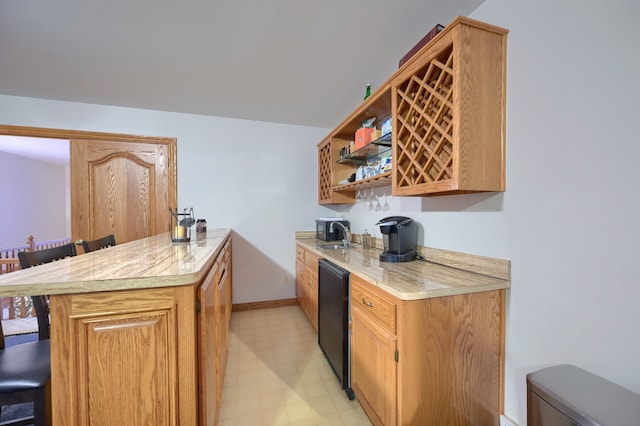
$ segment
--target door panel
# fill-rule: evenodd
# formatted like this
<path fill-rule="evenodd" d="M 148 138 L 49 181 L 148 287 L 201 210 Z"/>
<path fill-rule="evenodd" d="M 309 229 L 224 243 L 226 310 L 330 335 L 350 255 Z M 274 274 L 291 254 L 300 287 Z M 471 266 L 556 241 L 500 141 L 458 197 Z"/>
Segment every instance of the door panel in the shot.
<path fill-rule="evenodd" d="M 88 396 L 86 411 L 88 415 L 87 424 L 96 425 L 137 424 L 169 425 L 175 423 L 170 420 L 176 417 L 173 391 L 176 382 L 170 383 L 171 379 L 176 377 L 175 360 L 171 358 L 176 346 L 175 336 L 168 333 L 175 321 L 174 313 L 169 311 L 101 318 L 84 323 L 84 337 L 79 344 L 86 347 L 87 359 L 87 377 L 93 378 L 81 384 L 84 388 L 81 393 Z"/>
<path fill-rule="evenodd" d="M 373 322 L 369 317 L 358 308 L 353 308 L 352 312 L 351 337 L 352 346 L 351 373 L 352 387 L 373 423 L 377 425 L 387 425 L 391 426 L 396 424 L 396 399 L 397 377 L 396 363 L 394 356 L 396 348 L 396 338 Z"/>
<path fill-rule="evenodd" d="M 213 426 L 217 424 L 216 418 L 218 407 L 216 362 L 218 349 L 217 330 L 219 312 L 218 311 L 218 283 L 220 272 L 220 266 L 216 261 L 197 290 L 197 296 L 200 306 L 200 311 L 198 315 L 198 368 L 199 426 Z"/>
<path fill-rule="evenodd" d="M 93 239 L 113 233 L 118 244 L 168 231 L 169 221 L 170 194 L 176 189 L 172 186 L 169 146 L 161 143 L 127 142 L 118 141 L 74 139 L 71 142 L 71 181 L 72 239 Z"/>
<path fill-rule="evenodd" d="M 197 391 L 195 313 L 195 286 L 178 286 L 161 288 L 51 296 L 52 323 L 51 328 L 52 354 L 52 413 L 54 425 L 69 426 L 133 425 L 173 426 L 197 424 Z"/>

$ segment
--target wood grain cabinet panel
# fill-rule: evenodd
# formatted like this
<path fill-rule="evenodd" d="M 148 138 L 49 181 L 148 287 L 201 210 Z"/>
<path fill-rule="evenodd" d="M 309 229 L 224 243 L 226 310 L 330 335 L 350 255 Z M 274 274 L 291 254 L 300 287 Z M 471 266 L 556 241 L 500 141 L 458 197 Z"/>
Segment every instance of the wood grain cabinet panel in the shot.
<path fill-rule="evenodd" d="M 362 406 L 372 422 L 377 425 L 498 425 L 503 406 L 504 336 L 504 319 L 505 289 L 409 301 L 397 299 L 352 273 L 351 317 L 351 336 L 352 386 Z"/>
<path fill-rule="evenodd" d="M 430 196 L 506 190 L 506 48 L 507 30 L 465 17 L 458 17 L 407 61 L 318 144 L 318 204 L 354 204 L 356 191 L 392 184 L 392 196 Z M 340 157 L 354 140 L 356 130 L 362 126 L 363 121 L 372 117 L 376 118 L 375 126 L 380 130 L 382 120 L 392 119 L 392 134 L 389 140 L 373 142 L 360 150 L 377 152 L 376 145 L 391 146 L 392 167 L 390 172 L 352 182 L 344 182 L 361 165 L 373 159 L 367 154 L 363 157 L 358 150 L 346 158 Z M 376 160 L 389 155 L 385 150 L 372 156 Z"/>
<path fill-rule="evenodd" d="M 228 354 L 229 332 L 231 309 L 231 240 L 228 240 L 218 254 L 210 271 L 198 289 L 198 303 L 199 307 L 198 320 L 199 339 L 198 344 L 199 356 L 198 360 L 199 394 L 199 426 L 212 426 L 218 424 L 223 386 Z"/>
<path fill-rule="evenodd" d="M 64 384 L 63 388 L 52 389 L 54 425 L 102 425 L 135 424 L 174 425 L 196 420 L 195 391 L 196 378 L 193 373 L 195 357 L 195 327 L 190 334 L 177 325 L 188 318 L 188 307 L 178 309 L 185 299 L 194 300 L 192 287 L 80 294 L 52 297 L 51 302 L 52 308 L 63 321 L 52 324 L 52 346 L 58 346 L 52 353 L 52 382 Z M 178 398 L 179 393 L 192 399 Z M 61 372 L 67 372 L 68 377 L 60 377 Z M 179 352 L 178 347 L 190 352 Z M 192 302 L 191 316 L 195 313 Z"/>
<path fill-rule="evenodd" d="M 359 401 L 375 425 L 396 425 L 396 420 L 396 365 L 395 357 L 396 347 L 396 337 L 378 325 L 376 321 L 371 318 L 371 314 L 360 307 L 352 309 L 352 318 L 351 337 L 353 345 L 351 371 L 352 387 L 358 397 Z"/>
<path fill-rule="evenodd" d="M 351 204 L 355 203 L 355 191 L 353 190 L 342 192 L 337 192 L 333 190 L 341 181 L 348 178 L 354 171 L 353 165 L 340 164 L 337 162 L 340 157 L 340 150 L 349 144 L 348 140 L 339 139 L 330 137 L 318 144 L 318 204 Z"/>
<path fill-rule="evenodd" d="M 364 310 L 372 321 L 376 322 L 394 335 L 396 334 L 396 303 L 388 299 L 380 292 L 375 292 L 367 288 L 366 282 L 354 274 L 351 279 L 351 306 L 355 308 L 359 308 Z"/>
<path fill-rule="evenodd" d="M 297 257 L 296 260 L 296 280 L 295 284 L 296 292 L 296 296 L 298 303 L 302 306 L 303 295 L 304 293 L 304 261 Z"/>
<path fill-rule="evenodd" d="M 229 238 L 214 260 L 204 279 L 197 284 L 168 287 L 51 296 L 51 322 L 53 425 L 58 426 L 147 425 L 161 426 L 196 425 L 217 425 L 228 350 L 228 337 L 231 308 L 231 242 Z"/>
<path fill-rule="evenodd" d="M 305 313 L 317 332 L 318 328 L 318 255 L 299 246 L 296 246 L 296 294 L 299 303 Z"/>
<path fill-rule="evenodd" d="M 176 414 L 175 399 L 171 390 L 177 378 L 175 358 L 176 336 L 168 332 L 171 328 L 175 328 L 175 313 L 170 308 L 164 311 L 140 314 L 119 315 L 85 321 L 80 321 L 82 329 L 79 344 L 88 355 L 86 365 L 79 378 L 80 392 L 86 405 L 84 409 L 88 414 L 88 424 L 142 424 L 169 425 Z M 112 410 L 113 405 L 123 408 L 121 410 Z"/>
<path fill-rule="evenodd" d="M 229 332 L 231 309 L 231 270 L 230 247 L 228 242 L 224 251 L 219 257 L 221 267 L 220 276 L 217 284 L 219 305 L 218 303 L 219 318 L 217 326 L 218 333 L 216 337 L 218 348 L 216 359 L 217 359 L 217 391 L 218 399 L 222 398 L 221 397 L 228 356 Z"/>
<path fill-rule="evenodd" d="M 220 273 L 220 264 L 216 261 L 198 289 L 199 312 L 198 317 L 198 334 L 199 404 L 199 425 L 216 425 L 216 415 L 218 411 L 217 354 L 219 347 L 216 337 L 218 333 L 218 311 L 216 307 L 218 303 L 218 289 L 217 284 Z"/>

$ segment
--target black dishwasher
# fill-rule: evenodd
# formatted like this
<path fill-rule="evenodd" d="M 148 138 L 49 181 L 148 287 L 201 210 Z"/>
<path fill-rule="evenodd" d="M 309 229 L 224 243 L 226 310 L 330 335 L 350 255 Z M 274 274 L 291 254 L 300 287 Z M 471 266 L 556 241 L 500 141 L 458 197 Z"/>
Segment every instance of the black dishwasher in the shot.
<path fill-rule="evenodd" d="M 351 388 L 350 375 L 350 349 L 348 329 L 349 319 L 349 272 L 325 259 L 320 259 L 318 269 L 318 342 L 321 349 L 339 380 L 349 399 L 354 399 L 354 394 Z"/>

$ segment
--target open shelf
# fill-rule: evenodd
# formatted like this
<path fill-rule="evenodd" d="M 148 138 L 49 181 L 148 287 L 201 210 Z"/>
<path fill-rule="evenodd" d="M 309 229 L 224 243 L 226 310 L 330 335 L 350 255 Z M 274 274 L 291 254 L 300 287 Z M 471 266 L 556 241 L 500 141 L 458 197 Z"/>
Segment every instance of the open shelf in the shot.
<path fill-rule="evenodd" d="M 319 168 L 319 204 L 355 203 L 354 192 L 359 189 L 391 185 L 391 195 L 396 196 L 426 196 L 505 191 L 505 139 L 506 37 L 508 30 L 468 18 L 458 17 L 425 45 L 335 128 L 318 146 Z M 354 135 L 364 122 L 373 117 L 379 122 L 391 118 L 393 136 L 387 135 L 347 155 L 343 154 L 354 140 Z M 391 155 L 391 173 L 342 185 L 362 165 L 368 165 Z"/>
<path fill-rule="evenodd" d="M 362 189 L 366 189 L 385 186 L 389 186 L 391 183 L 391 172 L 387 172 L 373 177 L 368 178 L 342 185 L 336 186 L 333 189 L 334 192 L 341 192 L 352 191 Z"/>
<path fill-rule="evenodd" d="M 391 155 L 391 133 L 387 133 L 379 138 L 338 160 L 337 163 L 344 164 L 354 163 L 358 165 L 368 164 L 369 162 L 378 160 L 383 157 Z"/>

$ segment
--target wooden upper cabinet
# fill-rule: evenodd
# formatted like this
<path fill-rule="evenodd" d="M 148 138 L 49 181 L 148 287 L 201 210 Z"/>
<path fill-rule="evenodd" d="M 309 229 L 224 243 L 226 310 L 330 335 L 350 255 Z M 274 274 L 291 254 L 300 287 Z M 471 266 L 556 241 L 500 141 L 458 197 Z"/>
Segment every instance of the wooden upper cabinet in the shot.
<path fill-rule="evenodd" d="M 319 204 L 353 203 L 355 191 L 375 187 L 392 185 L 392 196 L 425 196 L 480 192 L 504 191 L 506 187 L 505 157 L 506 109 L 506 44 L 507 30 L 460 16 L 423 47 L 399 69 L 318 145 Z M 369 156 L 374 150 L 363 148 L 367 153 L 361 161 L 344 162 L 340 157 L 340 150 L 349 145 L 364 120 L 375 116 L 378 129 L 382 120 L 391 117 L 393 128 L 391 138 L 392 171 L 351 183 L 343 183 L 361 164 L 379 159 L 377 155 Z"/>
<path fill-rule="evenodd" d="M 376 117 L 378 123 L 389 117 L 391 113 L 390 90 L 388 85 L 377 90 L 356 110 L 348 117 L 324 140 L 318 144 L 318 176 L 319 182 L 318 197 L 319 204 L 354 204 L 356 191 L 379 186 L 389 186 L 390 182 L 389 173 L 351 183 L 343 183 L 357 170 L 358 166 L 364 164 L 367 160 L 354 153 L 355 158 L 349 160 L 341 159 L 340 153 L 343 148 L 348 147 L 355 137 L 355 133 L 362 125 L 363 121 L 372 117 Z M 367 157 L 367 149 L 363 148 L 362 156 Z"/>
<path fill-rule="evenodd" d="M 318 145 L 318 204 L 351 204 L 355 203 L 355 191 L 335 192 L 334 187 L 338 185 L 340 181 L 347 179 L 354 172 L 353 167 L 336 163 L 339 158 L 340 149 L 350 143 L 346 140 L 340 140 L 336 138 L 328 138 Z"/>
<path fill-rule="evenodd" d="M 93 239 L 113 233 L 118 244 L 166 232 L 169 225 L 169 207 L 177 207 L 171 205 L 170 194 L 175 191 L 172 187 L 171 158 L 171 146 L 161 143 L 127 142 L 120 141 L 72 139 L 71 144 L 71 200 L 73 216 L 72 227 L 72 239 Z"/>
<path fill-rule="evenodd" d="M 505 190 L 505 134 L 506 30 L 459 17 L 416 55 L 392 81 L 393 152 L 392 195 L 438 195 Z"/>

